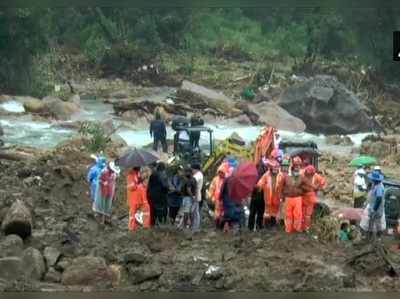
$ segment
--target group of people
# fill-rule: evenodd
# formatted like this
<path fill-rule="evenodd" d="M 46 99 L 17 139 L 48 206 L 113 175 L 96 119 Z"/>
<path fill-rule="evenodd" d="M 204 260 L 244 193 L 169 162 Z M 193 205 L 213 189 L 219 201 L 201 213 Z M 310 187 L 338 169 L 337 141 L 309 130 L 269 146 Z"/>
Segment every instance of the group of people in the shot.
<path fill-rule="evenodd" d="M 274 149 L 269 157 L 265 157 L 260 162 L 258 166 L 259 174 L 259 180 L 251 196 L 250 211 L 248 226 L 250 230 L 259 229 L 267 227 L 271 227 L 276 228 L 279 219 L 284 220 L 285 229 L 287 233 L 308 231 L 311 226 L 314 209 L 317 202 L 317 192 L 326 188 L 326 181 L 306 159 L 302 160 L 300 157 L 288 158 L 284 158 L 278 149 Z M 233 206 L 226 189 L 230 175 L 224 164 L 218 170 L 217 176 L 213 179 L 208 193 L 215 207 L 215 212 L 216 226 L 220 228 L 229 229 L 232 222 L 240 224 L 240 220 L 241 208 Z M 236 217 L 232 217 L 234 213 L 231 211 L 237 209 Z"/>
<path fill-rule="evenodd" d="M 162 114 L 160 110 L 156 110 L 154 120 L 150 123 L 150 127 L 149 129 L 150 135 L 153 139 L 153 150 L 158 152 L 159 144 L 161 144 L 163 152 L 166 153 L 168 152 L 166 124 L 162 117 Z M 189 132 L 183 129 L 176 132 L 174 139 L 175 143 L 175 151 L 188 152 L 198 147 L 199 147 L 200 135 L 200 131 L 193 131 Z M 190 127 L 199 127 L 204 125 L 204 121 L 199 114 L 193 114 L 190 119 Z M 185 120 L 184 126 L 189 127 L 189 123 L 186 123 L 186 118 Z"/>
<path fill-rule="evenodd" d="M 111 220 L 112 204 L 115 196 L 116 184 L 116 180 L 120 173 L 120 169 L 115 165 L 114 161 L 107 162 L 104 157 L 91 156 L 95 160 L 95 164 L 90 168 L 87 176 L 87 180 L 90 185 L 90 196 L 92 203 L 92 208 L 95 214 L 95 216 L 102 224 L 111 224 Z"/>
<path fill-rule="evenodd" d="M 251 197 L 248 225 L 249 230 L 268 228 L 275 228 L 280 220 L 284 220 L 285 228 L 287 233 L 308 231 L 310 229 L 315 205 L 317 202 L 317 192 L 326 188 L 326 181 L 324 177 L 317 172 L 314 166 L 309 164 L 307 160 L 303 161 L 300 157 L 288 158 L 282 158 L 277 150 L 273 150 L 271 154 L 268 158 L 262 159 L 258 166 L 259 172 L 259 179 Z M 222 221 L 226 220 L 226 213 L 231 214 L 225 209 L 230 198 L 227 198 L 228 194 L 223 190 L 229 177 L 223 168 L 218 168 L 218 174 L 213 180 L 209 191 L 209 195 L 215 205 L 216 225 L 219 226 Z"/>
<path fill-rule="evenodd" d="M 167 174 L 167 170 L 164 162 L 160 162 L 150 168 L 134 168 L 128 172 L 127 179 L 127 198 L 129 209 L 129 230 L 134 231 L 138 226 L 139 220 L 135 217 L 139 211 L 143 216 L 141 221 L 144 228 L 148 228 L 154 225 L 172 224 L 184 228 L 189 228 L 195 231 L 199 230 L 201 221 L 200 208 L 200 204 L 202 199 L 203 175 L 200 169 L 200 165 L 193 165 L 187 168 L 177 167 L 175 171 L 172 175 Z"/>

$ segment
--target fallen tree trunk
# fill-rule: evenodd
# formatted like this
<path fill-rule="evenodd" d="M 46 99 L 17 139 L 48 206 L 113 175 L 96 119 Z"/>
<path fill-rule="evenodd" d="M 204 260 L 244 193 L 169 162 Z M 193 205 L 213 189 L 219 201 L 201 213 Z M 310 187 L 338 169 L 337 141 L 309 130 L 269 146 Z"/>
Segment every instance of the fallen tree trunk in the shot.
<path fill-rule="evenodd" d="M 173 115 L 177 115 L 177 114 L 186 116 L 188 113 L 192 113 L 196 111 L 203 111 L 207 110 L 207 113 L 217 116 L 224 116 L 224 114 L 216 110 L 203 105 L 191 105 L 182 103 L 174 104 L 170 104 L 148 101 L 139 101 L 137 102 L 120 102 L 114 103 L 114 109 L 117 114 L 121 114 L 127 111 L 141 111 L 147 114 L 153 114 L 156 108 L 162 108 L 166 112 Z"/>

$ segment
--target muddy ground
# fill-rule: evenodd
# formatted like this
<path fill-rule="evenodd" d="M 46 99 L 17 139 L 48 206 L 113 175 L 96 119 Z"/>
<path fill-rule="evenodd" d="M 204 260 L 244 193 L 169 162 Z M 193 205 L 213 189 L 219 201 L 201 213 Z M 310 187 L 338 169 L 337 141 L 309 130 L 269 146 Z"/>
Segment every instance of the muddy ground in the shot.
<path fill-rule="evenodd" d="M 288 235 L 281 231 L 243 232 L 238 235 L 215 232 L 208 218 L 201 232 L 194 234 L 167 227 L 144 231 L 140 230 L 133 234 L 127 231 L 127 210 L 123 175 L 120 179 L 112 226 L 100 226 L 92 215 L 85 176 L 91 161 L 88 154 L 79 142 L 73 142 L 41 154 L 31 161 L 12 161 L 0 160 L 0 223 L 4 218 L 10 206 L 17 199 L 22 200 L 32 212 L 34 221 L 32 236 L 24 240 L 23 248 L 36 247 L 44 256 L 48 247 L 58 250 L 57 259 L 50 265 L 47 258 L 44 271 L 37 277 L 27 277 L 10 280 L 0 278 L 0 289 L 4 291 L 99 290 L 158 291 L 305 291 L 334 291 L 397 290 L 400 286 L 400 279 L 393 276 L 390 265 L 374 251 L 359 258 L 351 258 L 372 248 L 364 242 L 351 243 L 328 242 L 317 238 L 311 234 L 300 234 Z M 324 196 L 333 201 L 340 201 L 347 206 L 351 193 L 350 179 L 353 170 L 347 167 L 347 159 L 327 155 L 322 158 L 321 167 L 334 187 Z M 93 279 L 83 277 L 79 281 L 79 257 L 103 257 L 107 268 L 97 267 L 85 269 Z M 385 242 L 392 265 L 400 265 L 399 251 L 393 249 L 394 241 L 389 238 Z M 7 239 L 1 231 L 0 244 Z M 70 279 L 71 273 L 77 273 L 77 280 Z M 384 168 L 394 169 L 389 162 Z"/>

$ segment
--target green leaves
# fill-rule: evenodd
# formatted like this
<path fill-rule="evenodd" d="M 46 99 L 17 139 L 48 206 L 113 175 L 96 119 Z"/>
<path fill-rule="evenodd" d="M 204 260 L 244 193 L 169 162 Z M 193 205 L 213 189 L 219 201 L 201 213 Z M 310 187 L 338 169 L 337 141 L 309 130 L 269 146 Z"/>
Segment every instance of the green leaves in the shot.
<path fill-rule="evenodd" d="M 88 149 L 93 152 L 99 152 L 104 151 L 110 141 L 110 138 L 106 135 L 104 130 L 101 124 L 97 122 L 93 122 L 87 121 L 82 123 L 80 127 L 78 132 L 82 135 L 89 138 Z"/>

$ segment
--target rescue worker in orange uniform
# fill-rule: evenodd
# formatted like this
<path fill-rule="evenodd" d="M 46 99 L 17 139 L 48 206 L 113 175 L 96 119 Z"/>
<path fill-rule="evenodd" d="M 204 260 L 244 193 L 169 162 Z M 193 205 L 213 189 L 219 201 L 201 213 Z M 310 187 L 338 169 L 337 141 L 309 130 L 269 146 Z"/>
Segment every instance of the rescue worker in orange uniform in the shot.
<path fill-rule="evenodd" d="M 308 231 L 311 227 L 312 222 L 312 218 L 315 206 L 317 202 L 317 191 L 322 190 L 326 187 L 326 180 L 324 177 L 317 173 L 315 167 L 312 165 L 308 165 L 302 173 L 303 181 L 303 192 L 304 190 L 303 197 L 303 224 L 302 226 L 303 230 Z"/>
<path fill-rule="evenodd" d="M 129 221 L 128 226 L 129 230 L 133 231 L 137 228 L 137 224 L 135 216 L 137 211 L 141 210 L 143 215 L 143 228 L 149 228 L 151 223 L 150 212 L 150 208 L 147 197 L 147 185 L 144 178 L 141 174 L 140 168 L 134 168 L 127 174 L 127 197 L 129 209 Z"/>
<path fill-rule="evenodd" d="M 282 184 L 284 176 L 280 171 L 280 167 L 279 162 L 275 161 L 269 164 L 269 169 L 260 179 L 257 184 L 257 188 L 262 189 L 263 191 L 265 204 L 264 217 L 264 222 L 270 224 L 271 227 L 275 227 L 277 223 L 277 216 L 280 209 L 280 204 L 282 192 Z"/>
<path fill-rule="evenodd" d="M 225 169 L 224 165 L 221 165 L 218 169 L 217 171 L 218 175 L 214 177 L 210 185 L 208 192 L 208 196 L 211 200 L 213 203 L 215 207 L 214 211 L 215 215 L 215 220 L 217 230 L 218 229 L 223 228 L 221 227 L 223 216 L 223 204 L 221 196 L 222 187 L 224 183 L 226 175 L 225 173 Z"/>
<path fill-rule="evenodd" d="M 302 232 L 303 213 L 302 208 L 303 183 L 300 173 L 302 161 L 299 157 L 295 157 L 292 162 L 291 172 L 289 175 L 285 175 L 282 180 L 282 187 L 283 196 L 286 202 L 285 221 L 285 229 L 287 233 L 298 232 Z"/>

